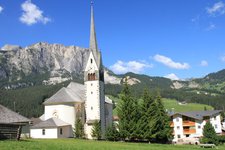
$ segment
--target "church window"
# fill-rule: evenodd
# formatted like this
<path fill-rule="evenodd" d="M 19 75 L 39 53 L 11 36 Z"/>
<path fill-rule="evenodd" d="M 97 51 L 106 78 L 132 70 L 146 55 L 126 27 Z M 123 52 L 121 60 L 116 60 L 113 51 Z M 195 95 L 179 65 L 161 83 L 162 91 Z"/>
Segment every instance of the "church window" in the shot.
<path fill-rule="evenodd" d="M 42 135 L 45 135 L 45 129 L 42 129 Z"/>
<path fill-rule="evenodd" d="M 91 65 L 93 63 L 93 59 L 91 59 Z"/>
<path fill-rule="evenodd" d="M 93 92 L 90 93 L 93 94 Z"/>
<path fill-rule="evenodd" d="M 92 74 L 88 74 L 88 79 L 89 81 L 94 80 L 95 80 L 95 73 L 90 73 Z"/>
<path fill-rule="evenodd" d="M 93 107 L 91 107 L 91 110 L 93 110 Z"/>
<path fill-rule="evenodd" d="M 60 135 L 64 134 L 63 133 L 63 131 L 61 127 L 60 129 Z"/>

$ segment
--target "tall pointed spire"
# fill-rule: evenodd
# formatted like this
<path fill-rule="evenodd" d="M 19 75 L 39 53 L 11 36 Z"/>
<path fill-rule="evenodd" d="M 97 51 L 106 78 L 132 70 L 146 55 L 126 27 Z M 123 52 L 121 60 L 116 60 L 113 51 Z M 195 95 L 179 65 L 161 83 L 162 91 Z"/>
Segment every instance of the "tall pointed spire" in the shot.
<path fill-rule="evenodd" d="M 90 35 L 90 43 L 89 48 L 94 52 L 98 51 L 97 42 L 95 29 L 94 16 L 93 4 L 93 0 L 91 0 L 91 20 Z"/>

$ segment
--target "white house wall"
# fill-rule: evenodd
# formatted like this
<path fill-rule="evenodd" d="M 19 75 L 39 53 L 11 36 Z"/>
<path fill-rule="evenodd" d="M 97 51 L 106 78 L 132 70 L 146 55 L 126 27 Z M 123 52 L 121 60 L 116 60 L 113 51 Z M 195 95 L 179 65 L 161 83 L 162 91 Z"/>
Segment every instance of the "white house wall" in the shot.
<path fill-rule="evenodd" d="M 185 135 L 183 133 L 183 124 L 182 115 L 181 115 L 178 114 L 173 116 L 174 130 L 174 140 L 177 141 L 178 139 L 178 135 L 182 136 L 181 137 L 181 138 L 185 138 Z M 195 119 L 195 125 L 196 133 L 192 134 L 190 134 L 190 137 L 199 137 L 203 136 L 203 130 L 206 123 L 205 119 L 204 121 Z M 221 123 L 220 114 L 217 114 L 217 115 L 210 117 L 210 122 L 214 128 L 217 134 L 223 133 L 222 132 L 222 128 Z M 177 129 L 177 126 L 180 126 L 180 129 Z M 177 120 L 178 118 L 178 122 Z"/>
<path fill-rule="evenodd" d="M 74 128 L 76 116 L 75 115 L 75 110 L 74 105 L 70 104 L 72 105 L 46 105 L 45 108 L 45 120 L 49 119 L 50 118 L 55 117 L 67 123 L 71 124 L 73 128 Z"/>
<path fill-rule="evenodd" d="M 183 120 L 181 115 L 176 115 L 173 117 L 174 129 L 174 139 L 178 140 L 176 139 L 178 139 L 178 135 L 180 135 L 180 138 L 184 138 L 183 129 Z M 179 129 L 177 128 L 179 125 Z"/>
<path fill-rule="evenodd" d="M 195 126 L 196 132 L 195 136 L 198 137 L 202 136 L 203 134 L 203 128 L 205 124 L 205 122 L 204 121 L 196 120 L 195 121 Z M 199 127 L 200 125 L 200 129 Z"/>
<path fill-rule="evenodd" d="M 222 129 L 221 122 L 220 114 L 217 115 L 210 118 L 210 121 L 216 132 L 218 134 L 222 133 Z"/>

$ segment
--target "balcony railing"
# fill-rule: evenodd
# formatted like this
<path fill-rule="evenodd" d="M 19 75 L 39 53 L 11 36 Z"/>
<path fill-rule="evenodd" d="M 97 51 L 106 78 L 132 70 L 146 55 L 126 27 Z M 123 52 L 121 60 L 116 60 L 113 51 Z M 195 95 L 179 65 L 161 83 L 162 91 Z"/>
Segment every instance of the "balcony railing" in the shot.
<path fill-rule="evenodd" d="M 189 121 L 183 121 L 183 127 L 191 126 L 195 126 L 195 122 Z"/>
<path fill-rule="evenodd" d="M 184 130 L 184 134 L 192 134 L 196 133 L 196 129 L 184 129 L 183 132 Z"/>

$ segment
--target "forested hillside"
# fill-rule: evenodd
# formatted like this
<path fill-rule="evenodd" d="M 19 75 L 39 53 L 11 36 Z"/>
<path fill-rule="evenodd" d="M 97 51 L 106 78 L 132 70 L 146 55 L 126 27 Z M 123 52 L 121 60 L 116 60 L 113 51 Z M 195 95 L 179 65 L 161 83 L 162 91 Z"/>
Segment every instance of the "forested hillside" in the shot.
<path fill-rule="evenodd" d="M 105 84 L 105 91 L 107 95 L 111 95 L 117 98 L 123 87 L 123 82 L 125 77 L 129 79 L 130 86 L 133 96 L 137 98 L 141 97 L 143 92 L 146 88 L 152 91 L 159 90 L 163 98 L 175 99 L 178 101 L 184 101 L 188 103 L 197 103 L 209 105 L 213 106 L 216 109 L 220 109 L 224 110 L 225 106 L 225 95 L 224 86 L 225 86 L 224 75 L 225 69 L 217 73 L 213 73 L 203 78 L 199 79 L 195 79 L 188 81 L 173 81 L 169 79 L 161 77 L 152 77 L 145 75 L 136 74 L 132 73 L 128 73 L 123 75 L 116 75 L 112 72 L 109 72 L 109 74 L 117 79 L 121 79 L 121 82 L 116 84 L 111 84 L 109 83 Z M 67 86 L 70 81 L 68 81 L 53 85 L 44 85 L 39 82 L 48 77 L 48 73 L 40 75 L 39 74 L 27 76 L 25 79 L 17 81 L 12 81 L 18 85 L 22 85 L 11 89 L 6 89 L 2 88 L 0 91 L 0 103 L 28 117 L 37 117 L 43 114 L 43 103 L 45 99 L 51 96 L 63 86 Z M 82 76 L 77 77 L 79 78 L 74 78 L 74 81 L 82 83 Z M 23 86 L 22 82 L 33 83 L 29 85 Z"/>

